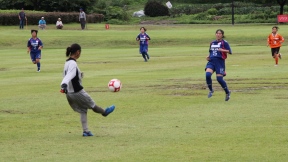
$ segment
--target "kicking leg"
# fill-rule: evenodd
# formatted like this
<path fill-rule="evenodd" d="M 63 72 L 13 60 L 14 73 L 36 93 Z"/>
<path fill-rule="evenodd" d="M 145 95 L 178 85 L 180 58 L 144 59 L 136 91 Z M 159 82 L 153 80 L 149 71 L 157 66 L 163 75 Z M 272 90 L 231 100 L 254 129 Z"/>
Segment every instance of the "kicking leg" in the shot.
<path fill-rule="evenodd" d="M 106 117 L 107 116 L 114 111 L 115 107 L 114 105 L 111 106 L 106 108 L 105 110 L 102 108 L 96 105 L 91 109 L 96 113 L 102 114 L 102 116 Z"/>

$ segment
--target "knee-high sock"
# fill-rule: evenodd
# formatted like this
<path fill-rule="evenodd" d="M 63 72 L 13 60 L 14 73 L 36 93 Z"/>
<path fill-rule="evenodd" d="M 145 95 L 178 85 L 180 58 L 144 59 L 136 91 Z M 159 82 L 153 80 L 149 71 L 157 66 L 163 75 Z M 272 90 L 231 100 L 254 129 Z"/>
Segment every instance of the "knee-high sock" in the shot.
<path fill-rule="evenodd" d="M 88 113 L 80 113 L 80 118 L 83 130 L 83 131 L 88 132 L 89 131 L 88 127 L 87 114 Z"/>
<path fill-rule="evenodd" d="M 210 91 L 213 91 L 212 84 L 212 78 L 211 80 L 212 73 L 208 72 L 206 72 L 206 82 L 208 87 Z"/>
<path fill-rule="evenodd" d="M 275 64 L 278 65 L 278 64 L 279 56 L 278 58 L 279 54 L 275 54 Z"/>
<path fill-rule="evenodd" d="M 40 71 L 40 65 L 41 65 L 39 61 L 37 64 L 38 71 L 39 69 Z"/>
<path fill-rule="evenodd" d="M 105 110 L 102 108 L 96 105 L 91 109 L 96 113 L 104 114 Z"/>
<path fill-rule="evenodd" d="M 144 59 L 144 60 L 148 60 L 146 59 L 146 55 L 143 51 L 142 56 Z"/>
<path fill-rule="evenodd" d="M 217 80 L 221 86 L 224 90 L 227 95 L 229 92 L 229 90 L 225 81 L 223 78 L 223 76 L 217 76 Z"/>

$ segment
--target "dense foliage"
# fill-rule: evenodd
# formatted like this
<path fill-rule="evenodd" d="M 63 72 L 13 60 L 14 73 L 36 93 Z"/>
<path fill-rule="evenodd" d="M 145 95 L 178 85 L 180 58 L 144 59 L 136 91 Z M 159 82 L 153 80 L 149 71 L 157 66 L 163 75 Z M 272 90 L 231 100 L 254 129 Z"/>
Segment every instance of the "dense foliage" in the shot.
<path fill-rule="evenodd" d="M 64 24 L 71 23 L 79 22 L 79 13 L 77 12 L 46 12 L 40 13 L 34 12 L 36 13 L 26 13 L 26 15 L 28 22 L 29 25 L 37 25 L 39 21 L 42 16 L 45 17 L 46 23 L 49 24 L 55 24 L 58 18 L 61 18 Z M 0 25 L 18 25 L 19 23 L 18 14 L 14 13 L 0 13 Z M 87 17 L 87 22 L 92 23 L 100 22 L 103 21 L 104 16 L 101 14 L 89 14 L 85 17 Z"/>
<path fill-rule="evenodd" d="M 145 15 L 152 17 L 163 16 L 167 16 L 169 15 L 169 11 L 167 7 L 161 3 L 154 1 L 149 1 L 151 2 L 147 2 L 144 8 L 144 11 Z"/>

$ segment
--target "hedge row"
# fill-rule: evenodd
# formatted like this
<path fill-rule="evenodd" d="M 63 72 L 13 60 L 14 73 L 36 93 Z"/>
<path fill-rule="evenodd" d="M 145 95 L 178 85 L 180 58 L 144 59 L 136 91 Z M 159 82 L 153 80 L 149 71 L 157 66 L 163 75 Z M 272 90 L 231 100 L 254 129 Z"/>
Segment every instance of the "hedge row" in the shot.
<path fill-rule="evenodd" d="M 61 12 L 47 12 L 43 13 L 26 13 L 27 21 L 29 25 L 37 25 L 42 16 L 45 20 L 47 24 L 56 24 L 56 22 L 60 17 L 64 25 L 65 24 L 79 22 L 79 13 L 77 12 L 71 12 L 67 13 Z M 6 13 L 0 13 L 0 25 L 18 25 L 19 23 L 19 21 L 18 14 Z M 88 23 L 99 23 L 103 21 L 104 19 L 104 15 L 100 14 L 87 14 L 86 17 Z"/>

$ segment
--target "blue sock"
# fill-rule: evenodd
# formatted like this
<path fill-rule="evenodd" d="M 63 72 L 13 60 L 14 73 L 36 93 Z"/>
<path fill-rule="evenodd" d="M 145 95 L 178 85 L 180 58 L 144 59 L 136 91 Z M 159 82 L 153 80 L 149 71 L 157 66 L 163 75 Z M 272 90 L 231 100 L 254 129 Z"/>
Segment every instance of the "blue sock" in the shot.
<path fill-rule="evenodd" d="M 146 54 L 144 53 L 142 53 L 142 57 L 143 57 L 145 61 L 147 61 L 146 56 Z"/>
<path fill-rule="evenodd" d="M 229 90 L 225 81 L 223 78 L 223 76 L 217 76 L 217 80 L 221 86 L 224 90 L 227 95 L 229 92 Z"/>
<path fill-rule="evenodd" d="M 40 62 L 37 63 L 38 70 L 40 70 Z"/>
<path fill-rule="evenodd" d="M 211 80 L 212 73 L 208 72 L 206 72 L 206 82 L 208 87 L 210 91 L 213 91 L 212 86 L 212 78 Z"/>

